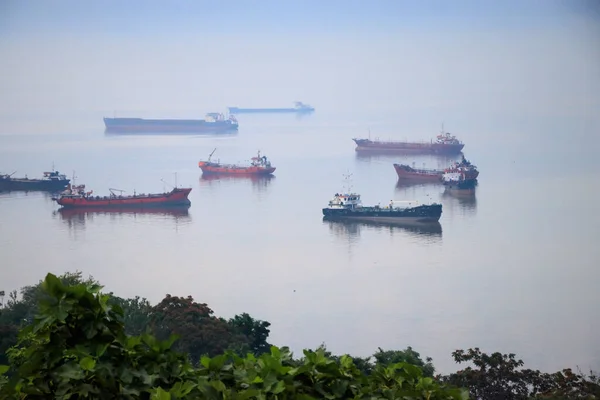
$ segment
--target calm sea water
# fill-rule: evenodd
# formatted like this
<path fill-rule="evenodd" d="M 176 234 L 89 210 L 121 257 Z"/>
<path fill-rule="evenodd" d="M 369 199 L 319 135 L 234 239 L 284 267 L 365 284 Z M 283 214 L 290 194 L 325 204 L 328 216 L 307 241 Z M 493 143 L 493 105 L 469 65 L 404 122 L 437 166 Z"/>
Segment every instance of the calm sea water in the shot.
<path fill-rule="evenodd" d="M 272 323 L 271 342 L 289 346 L 296 352 L 325 343 L 333 353 L 372 354 L 377 348 L 398 349 L 410 346 L 431 358 L 442 373 L 456 370 L 450 355 L 454 349 L 478 346 L 485 351 L 515 352 L 531 367 L 551 371 L 565 367 L 600 368 L 599 251 L 600 219 L 595 203 L 600 169 L 593 155 L 599 143 L 589 132 L 598 131 L 598 123 L 554 119 L 544 122 L 520 119 L 489 121 L 484 125 L 458 120 L 446 128 L 466 141 L 465 154 L 482 172 L 475 196 L 450 196 L 438 185 L 399 186 L 392 162 L 406 162 L 431 167 L 444 167 L 453 160 L 433 157 L 357 156 L 351 138 L 367 135 L 428 140 L 440 129 L 421 115 L 366 117 L 318 112 L 308 117 L 255 115 L 240 116 L 240 132 L 229 136 L 126 136 L 104 135 L 101 114 L 90 113 L 66 122 L 46 117 L 27 121 L 5 120 L 0 137 L 0 172 L 35 177 L 54 166 L 101 195 L 110 188 L 147 193 L 168 190 L 166 183 L 192 187 L 188 212 L 60 212 L 47 193 L 0 193 L 0 290 L 10 290 L 39 281 L 48 272 L 59 273 L 78 270 L 90 274 L 121 296 L 143 296 L 156 303 L 166 294 L 189 295 L 213 308 L 216 314 L 227 318 L 243 311 Z M 362 194 L 364 204 L 413 199 L 440 201 L 443 205 L 441 229 L 430 231 L 377 225 L 322 222 L 321 210 L 336 191 L 342 190 L 342 175 L 350 171 L 354 190 Z M 226 162 L 246 161 L 260 149 L 278 167 L 272 179 L 226 178 L 204 180 L 196 163 L 216 148 L 214 157 Z"/>

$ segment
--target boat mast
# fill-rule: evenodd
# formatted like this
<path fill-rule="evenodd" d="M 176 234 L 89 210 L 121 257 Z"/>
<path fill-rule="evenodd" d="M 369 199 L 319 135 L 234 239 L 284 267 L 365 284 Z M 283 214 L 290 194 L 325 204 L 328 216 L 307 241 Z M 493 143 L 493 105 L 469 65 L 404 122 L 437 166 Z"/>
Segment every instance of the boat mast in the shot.
<path fill-rule="evenodd" d="M 211 160 L 212 155 L 213 155 L 216 150 L 216 148 L 214 148 L 214 149 L 210 154 L 208 158 L 208 162 L 212 161 Z"/>

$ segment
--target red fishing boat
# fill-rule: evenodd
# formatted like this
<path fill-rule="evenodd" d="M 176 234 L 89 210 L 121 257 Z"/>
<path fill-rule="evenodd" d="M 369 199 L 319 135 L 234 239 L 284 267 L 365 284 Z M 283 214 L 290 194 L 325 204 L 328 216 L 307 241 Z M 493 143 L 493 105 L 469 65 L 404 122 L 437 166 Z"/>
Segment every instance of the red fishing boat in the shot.
<path fill-rule="evenodd" d="M 273 173 L 276 169 L 267 158 L 265 155 L 261 156 L 260 151 L 259 151 L 257 156 L 252 158 L 249 165 L 222 164 L 219 161 L 215 162 L 211 161 L 212 156 L 216 150 L 216 147 L 209 156 L 207 161 L 199 161 L 198 166 L 203 172 L 203 174 L 217 174 L 240 175 L 268 175 Z"/>
<path fill-rule="evenodd" d="M 93 191 L 85 192 L 85 185 L 73 186 L 69 185 L 68 189 L 53 199 L 60 205 L 66 208 L 104 208 L 109 207 L 113 208 L 128 207 L 157 207 L 190 205 L 191 203 L 188 196 L 192 189 L 190 188 L 175 188 L 169 192 L 158 194 L 144 194 L 122 195 L 123 191 L 115 189 L 109 189 L 111 195 L 107 196 L 93 196 Z M 119 196 L 114 192 L 120 192 Z"/>

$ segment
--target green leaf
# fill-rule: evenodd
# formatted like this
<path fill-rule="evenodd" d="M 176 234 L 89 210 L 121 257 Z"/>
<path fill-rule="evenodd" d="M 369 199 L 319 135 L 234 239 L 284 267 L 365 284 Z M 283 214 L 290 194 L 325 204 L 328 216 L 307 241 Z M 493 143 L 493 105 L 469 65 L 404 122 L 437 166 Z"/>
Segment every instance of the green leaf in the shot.
<path fill-rule="evenodd" d="M 164 390 L 160 387 L 157 387 L 153 392 L 150 398 L 152 400 L 169 400 L 172 398 L 171 397 L 170 393 Z"/>
<path fill-rule="evenodd" d="M 218 380 L 214 381 L 211 381 L 210 383 L 216 390 L 220 392 L 224 392 L 226 391 L 226 387 L 224 383 Z"/>
<path fill-rule="evenodd" d="M 93 370 L 96 364 L 96 362 L 93 358 L 89 357 L 85 357 L 79 363 L 82 369 L 89 371 Z"/>
<path fill-rule="evenodd" d="M 271 390 L 272 393 L 276 394 L 280 393 L 284 391 L 286 387 L 284 381 L 278 381 L 277 383 Z"/>
<path fill-rule="evenodd" d="M 6 373 L 10 368 L 9 366 L 4 365 L 0 365 L 0 375 L 2 375 Z"/>
<path fill-rule="evenodd" d="M 208 369 L 211 361 L 210 357 L 206 356 L 202 356 L 200 360 L 201 365 Z"/>

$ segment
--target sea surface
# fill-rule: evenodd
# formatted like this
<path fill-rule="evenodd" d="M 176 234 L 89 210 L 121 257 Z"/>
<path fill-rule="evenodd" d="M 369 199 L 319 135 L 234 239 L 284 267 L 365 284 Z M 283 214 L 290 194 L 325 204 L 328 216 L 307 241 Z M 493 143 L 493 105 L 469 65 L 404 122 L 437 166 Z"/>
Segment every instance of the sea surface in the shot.
<path fill-rule="evenodd" d="M 402 349 L 410 345 L 424 356 L 431 356 L 440 373 L 458 369 L 451 358 L 452 350 L 478 346 L 484 351 L 515 352 L 527 366 L 551 372 L 567 367 L 600 370 L 600 245 L 600 216 L 597 205 L 600 166 L 597 160 L 599 121 L 563 118 L 513 118 L 502 116 L 476 123 L 464 118 L 446 122 L 445 128 L 467 143 L 463 154 L 481 170 L 475 196 L 450 195 L 439 185 L 399 185 L 392 163 L 401 162 L 442 169 L 455 159 L 429 156 L 358 156 L 351 138 L 360 137 L 431 140 L 442 127 L 435 114 L 361 115 L 357 113 L 330 113 L 318 111 L 311 115 L 239 115 L 240 131 L 232 135 L 105 135 L 101 113 L 91 111 L 66 118 L 43 116 L 0 120 L 0 172 L 37 177 L 54 166 L 99 195 L 109 194 L 109 188 L 141 193 L 162 192 L 174 185 L 192 187 L 190 209 L 182 212 L 60 212 L 50 195 L 39 192 L 0 192 L 0 290 L 8 291 L 38 282 L 48 271 L 56 274 L 78 270 L 99 280 L 106 289 L 124 297 L 143 296 L 155 304 L 166 294 L 192 297 L 209 305 L 218 316 L 228 317 L 244 312 L 271 323 L 271 343 L 290 346 L 295 353 L 324 344 L 333 352 L 365 356 L 382 349 Z M 367 205 L 397 200 L 439 201 L 444 205 L 439 229 L 427 230 L 385 225 L 323 222 L 321 210 L 344 185 L 343 174 L 352 174 L 349 182 Z M 228 178 L 204 179 L 196 163 L 217 148 L 212 158 L 227 162 L 243 162 L 261 151 L 277 168 L 272 179 Z"/>

